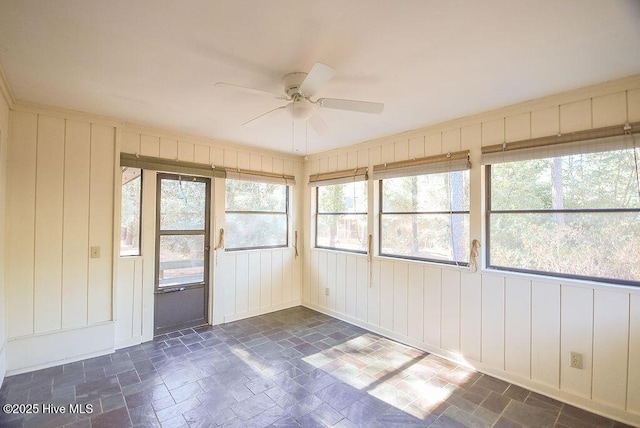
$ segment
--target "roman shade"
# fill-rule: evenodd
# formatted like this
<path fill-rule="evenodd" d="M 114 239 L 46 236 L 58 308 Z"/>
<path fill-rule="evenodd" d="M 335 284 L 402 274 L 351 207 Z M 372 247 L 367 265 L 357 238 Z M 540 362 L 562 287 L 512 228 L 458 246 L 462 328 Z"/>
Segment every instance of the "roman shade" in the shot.
<path fill-rule="evenodd" d="M 225 168 L 216 166 L 196 163 L 137 155 L 125 153 L 120 153 L 120 165 L 124 167 L 128 167 L 183 174 L 221 178 L 225 178 Z"/>
<path fill-rule="evenodd" d="M 226 178 L 231 179 L 256 182 L 264 183 L 288 185 L 295 185 L 295 177 L 290 175 L 281 174 L 257 171 L 238 169 L 226 169 Z"/>
<path fill-rule="evenodd" d="M 323 185 L 328 185 L 343 184 L 353 182 L 366 181 L 368 178 L 368 169 L 365 167 L 351 169 L 338 171 L 314 174 L 309 177 L 309 187 L 315 187 Z"/>
<path fill-rule="evenodd" d="M 414 159 L 381 164 L 373 166 L 373 179 L 376 180 L 419 175 L 441 173 L 466 170 L 471 168 L 471 164 L 469 160 L 469 152 L 468 150 Z"/>

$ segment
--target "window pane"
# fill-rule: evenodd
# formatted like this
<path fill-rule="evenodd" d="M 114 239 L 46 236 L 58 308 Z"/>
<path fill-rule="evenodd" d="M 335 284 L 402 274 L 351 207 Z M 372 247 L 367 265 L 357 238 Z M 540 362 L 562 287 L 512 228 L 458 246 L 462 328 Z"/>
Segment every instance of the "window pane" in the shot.
<path fill-rule="evenodd" d="M 246 249 L 259 247 L 282 246 L 287 246 L 287 214 L 263 214 L 241 213 L 226 213 L 225 249 Z"/>
<path fill-rule="evenodd" d="M 166 179 L 162 179 L 161 190 L 161 206 L 160 210 L 161 214 L 160 225 L 161 230 L 205 230 L 206 190 L 206 183 L 194 181 Z"/>
<path fill-rule="evenodd" d="M 160 254 L 159 275 L 160 287 L 164 287 L 196 283 L 204 281 L 204 235 L 164 235 L 160 237 Z"/>
<path fill-rule="evenodd" d="M 383 212 L 430 212 L 455 211 L 469 211 L 469 170 L 445 173 L 387 179 L 382 181 L 382 190 Z"/>
<path fill-rule="evenodd" d="M 640 208 L 635 172 L 635 163 L 632 150 L 615 151 L 574 155 L 561 157 L 496 164 L 491 166 L 491 205 L 492 210 L 577 209 L 608 208 Z"/>
<path fill-rule="evenodd" d="M 640 212 L 609 212 L 607 213 L 538 213 L 516 214 L 491 214 L 490 229 L 490 242 L 491 246 L 490 265 L 546 272 L 635 281 L 640 281 L 640 266 L 637 262 L 638 242 L 640 235 Z"/>
<path fill-rule="evenodd" d="M 455 261 L 464 263 L 468 262 L 469 224 L 469 214 L 381 214 L 381 253 L 385 255 L 394 255 L 425 259 L 449 261 Z"/>
<path fill-rule="evenodd" d="M 287 209 L 287 186 L 276 184 L 249 182 L 251 181 L 236 180 L 226 179 L 226 211 L 254 211 L 277 212 L 285 213 Z"/>
<path fill-rule="evenodd" d="M 367 200 L 367 183 L 363 181 L 359 182 L 333 185 L 321 186 L 317 187 L 318 195 L 318 205 L 317 209 L 318 213 L 366 213 L 368 209 Z"/>
<path fill-rule="evenodd" d="M 316 242 L 316 246 L 358 251 L 367 251 L 367 216 L 358 214 L 334 215 L 318 214 L 317 219 Z"/>
<path fill-rule="evenodd" d="M 140 212 L 141 206 L 141 169 L 135 168 L 124 168 L 122 172 L 122 187 L 121 210 L 120 256 L 135 256 L 140 255 L 140 222 L 141 216 Z"/>

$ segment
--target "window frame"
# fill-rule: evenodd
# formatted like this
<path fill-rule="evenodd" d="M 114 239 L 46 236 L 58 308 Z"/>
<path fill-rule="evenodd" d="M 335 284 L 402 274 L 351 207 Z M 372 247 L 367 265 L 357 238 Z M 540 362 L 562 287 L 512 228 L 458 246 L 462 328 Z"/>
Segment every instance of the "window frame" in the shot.
<path fill-rule="evenodd" d="M 285 187 L 285 212 L 277 211 L 244 211 L 234 210 L 228 211 L 226 205 L 226 193 L 227 191 L 226 186 L 227 180 L 245 181 L 246 180 L 234 179 L 227 179 L 225 181 L 225 226 L 226 224 L 226 218 L 227 214 L 242 214 L 275 215 L 280 215 L 284 214 L 286 219 L 286 229 L 285 244 L 281 245 L 269 245 L 245 247 L 239 247 L 227 248 L 226 242 L 224 248 L 225 252 L 246 251 L 267 249 L 288 248 L 290 244 L 290 188 L 291 186 L 287 184 L 277 184 Z M 266 182 L 262 184 L 274 184 Z"/>
<path fill-rule="evenodd" d="M 363 250 L 346 249 L 344 248 L 318 245 L 318 222 L 319 216 L 337 216 L 341 215 L 348 216 L 352 215 L 355 216 L 360 216 L 364 215 L 366 220 L 368 230 L 369 217 L 368 208 L 366 212 L 339 212 L 319 213 L 319 188 L 329 186 L 350 184 L 351 182 L 347 183 L 337 183 L 333 184 L 329 183 L 322 185 L 315 186 L 315 220 L 314 243 L 314 248 L 335 251 L 347 252 L 357 254 L 368 254 L 367 247 Z M 367 209 L 369 206 L 369 200 L 368 202 L 369 191 L 368 186 L 369 180 L 363 180 L 361 181 L 354 181 L 353 184 L 362 182 L 366 183 L 367 205 Z"/>
<path fill-rule="evenodd" d="M 492 210 L 491 191 L 491 164 L 485 164 L 485 171 L 485 239 L 486 243 L 485 256 L 486 269 L 498 271 L 502 271 L 538 275 L 548 277 L 571 279 L 583 281 L 602 282 L 610 284 L 640 286 L 640 281 L 636 281 L 613 278 L 599 277 L 584 275 L 555 272 L 496 265 L 491 264 L 491 214 L 542 214 L 565 213 L 602 213 L 633 212 L 640 213 L 640 208 L 599 208 L 577 209 L 562 209 L 558 210 L 550 209 L 518 210 Z M 555 157 L 549 157 L 548 159 L 552 159 Z"/>
<path fill-rule="evenodd" d="M 380 179 L 378 190 L 379 194 L 378 213 L 378 255 L 385 257 L 408 260 L 444 264 L 452 266 L 461 266 L 465 267 L 469 266 L 469 262 L 462 261 L 438 259 L 386 253 L 382 251 L 383 239 L 382 231 L 383 215 L 423 215 L 427 214 L 440 215 L 466 214 L 470 224 L 470 204 L 468 210 L 464 211 L 455 211 L 451 210 L 445 211 L 431 211 L 425 212 L 421 211 L 411 212 L 384 212 L 384 204 L 383 191 L 384 181 L 389 179 Z M 462 172 L 470 170 L 462 170 L 460 171 L 450 171 L 444 173 L 449 174 L 455 172 Z M 416 177 L 423 175 L 431 175 L 430 173 L 417 175 Z M 412 177 L 409 175 L 397 177 L 397 178 L 406 177 Z"/>
<path fill-rule="evenodd" d="M 119 252 L 118 254 L 120 258 L 137 257 L 142 257 L 142 242 L 143 220 L 143 211 L 142 207 L 144 186 L 143 188 L 144 180 L 144 168 L 136 168 L 140 169 L 140 174 L 138 178 L 140 179 L 139 208 L 138 222 L 139 228 L 137 236 L 137 243 L 138 241 L 137 250 L 138 248 L 137 254 L 122 254 L 122 249 L 121 240 L 119 240 Z M 122 227 L 122 185 L 121 183 L 120 196 L 120 227 Z M 121 175 L 125 171 L 121 170 Z M 134 168 L 136 167 L 124 167 L 127 168 Z"/>

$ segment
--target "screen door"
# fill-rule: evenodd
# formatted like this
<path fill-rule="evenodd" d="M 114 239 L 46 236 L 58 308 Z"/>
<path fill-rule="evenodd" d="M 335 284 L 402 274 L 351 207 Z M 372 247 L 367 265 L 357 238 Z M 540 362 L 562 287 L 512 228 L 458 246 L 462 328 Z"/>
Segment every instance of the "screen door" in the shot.
<path fill-rule="evenodd" d="M 209 254 L 210 179 L 183 175 L 157 174 L 157 185 L 156 253 L 154 335 L 189 327 L 208 323 Z"/>

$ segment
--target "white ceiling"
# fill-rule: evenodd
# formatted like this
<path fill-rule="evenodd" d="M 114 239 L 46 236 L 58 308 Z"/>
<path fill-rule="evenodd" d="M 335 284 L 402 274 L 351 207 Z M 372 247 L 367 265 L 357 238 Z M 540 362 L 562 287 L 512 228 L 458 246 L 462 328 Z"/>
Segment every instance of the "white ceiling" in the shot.
<path fill-rule="evenodd" d="M 409 130 L 586 85 L 640 73 L 640 0 L 491 0 L 487 1 L 377 0 L 222 0 L 66 0 L 46 1 L 0 0 L 0 61 L 16 99 L 104 115 L 158 128 L 280 151 L 309 154 Z M 217 81 L 233 82 L 276 92 L 282 91 L 281 79 L 286 73 L 309 70 L 317 60 L 336 68 L 338 74 L 316 94 L 320 97 L 350 98 L 386 103 L 381 116 L 323 109 L 321 113 L 331 132 L 322 137 L 298 124 L 294 129 L 287 115 L 273 116 L 250 128 L 240 124 L 284 102 L 214 87 Z"/>

